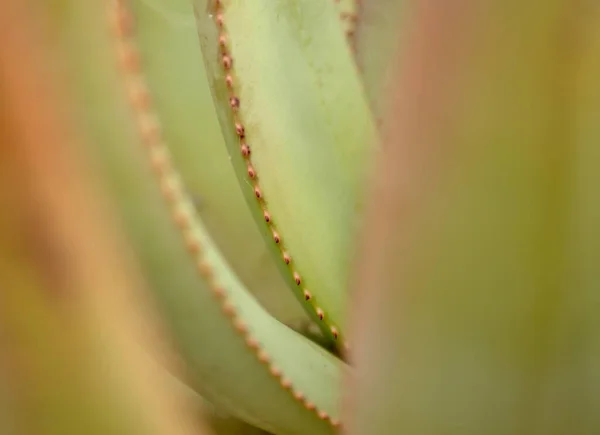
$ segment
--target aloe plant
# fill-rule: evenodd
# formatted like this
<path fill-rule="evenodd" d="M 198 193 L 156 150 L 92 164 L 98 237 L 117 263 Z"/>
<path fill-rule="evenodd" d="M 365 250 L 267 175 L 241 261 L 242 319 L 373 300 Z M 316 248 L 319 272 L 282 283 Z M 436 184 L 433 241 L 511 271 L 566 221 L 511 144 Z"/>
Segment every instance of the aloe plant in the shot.
<path fill-rule="evenodd" d="M 165 378 L 212 416 L 214 433 L 332 434 L 344 427 L 348 433 L 507 434 L 597 432 L 600 422 L 593 411 L 599 391 L 600 338 L 596 314 L 600 280 L 594 261 L 598 245 L 596 171 L 600 105 L 598 7 L 588 4 L 585 17 L 568 2 L 557 0 L 543 6 L 513 1 L 457 2 L 278 0 L 112 0 L 93 2 L 54 0 L 46 4 L 48 38 L 66 76 L 85 155 L 92 163 L 166 330 L 182 360 L 183 370 L 164 367 Z"/>

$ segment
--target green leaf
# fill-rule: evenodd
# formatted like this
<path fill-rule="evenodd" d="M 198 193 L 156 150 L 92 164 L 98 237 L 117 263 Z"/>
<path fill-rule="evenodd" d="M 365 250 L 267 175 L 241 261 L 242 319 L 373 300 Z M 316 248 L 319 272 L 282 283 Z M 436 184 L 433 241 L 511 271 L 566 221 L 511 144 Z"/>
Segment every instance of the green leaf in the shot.
<path fill-rule="evenodd" d="M 201 46 L 221 127 L 244 193 L 288 283 L 309 314 L 318 322 L 324 334 L 340 345 L 345 324 L 344 312 L 350 264 L 353 257 L 355 232 L 362 214 L 364 195 L 363 185 L 377 147 L 374 128 L 348 46 L 344 38 L 333 2 L 316 0 L 294 1 L 222 1 L 219 11 L 205 0 L 195 0 Z M 214 20 L 223 20 L 222 34 L 226 55 L 222 55 Z M 229 65 L 233 92 L 228 91 L 225 70 Z"/>
<path fill-rule="evenodd" d="M 385 433 L 391 428 L 397 433 L 474 434 L 595 434 L 600 430 L 596 399 L 600 391 L 600 323 L 597 313 L 600 283 L 597 255 L 600 244 L 598 175 L 600 132 L 597 121 L 600 107 L 598 6 L 575 10 L 569 1 L 550 1 L 543 5 L 511 1 L 449 3 L 438 1 L 419 3 L 409 27 L 407 43 L 394 62 L 396 82 L 382 132 L 386 146 L 367 219 L 375 230 L 367 231 L 357 285 L 355 347 L 356 384 L 352 392 L 355 402 L 348 410 L 350 434 Z"/>
<path fill-rule="evenodd" d="M 200 50 L 192 6 L 189 0 L 174 0 L 167 2 L 156 0 L 131 0 L 130 5 L 134 17 L 135 37 L 141 53 L 145 77 L 151 90 L 155 109 L 163 124 L 164 136 L 186 187 L 197 205 L 197 209 L 211 236 L 233 269 L 245 285 L 266 309 L 284 323 L 297 324 L 309 319 L 289 292 L 267 249 L 265 243 L 252 219 L 233 170 L 216 115 Z"/>
<path fill-rule="evenodd" d="M 110 63 L 130 40 L 117 42 L 117 52 L 113 47 L 117 41 L 109 41 L 92 18 L 103 12 L 72 2 L 70 18 L 63 21 L 72 23 L 71 36 L 85 29 L 85 44 L 79 44 L 77 38 L 69 38 L 67 47 L 77 74 L 72 78 L 82 101 L 88 102 L 80 120 L 95 144 L 90 152 L 95 158 L 123 219 L 123 225 L 160 308 L 189 369 L 193 387 L 214 404 L 235 416 L 276 434 L 329 434 L 333 432 L 331 421 L 338 418 L 339 378 L 347 367 L 339 360 L 315 344 L 283 325 L 267 313 L 246 290 L 219 253 L 203 225 L 195 217 L 193 204 L 182 188 L 182 182 L 168 162 L 168 150 L 151 129 L 141 131 L 141 142 L 134 129 L 135 121 L 146 120 L 139 125 L 144 129 L 152 126 L 152 116 L 138 99 L 130 109 L 124 106 L 125 89 L 133 97 L 142 95 L 131 92 L 143 90 L 142 77 L 137 75 L 134 68 L 126 69 L 126 82 L 116 75 Z M 151 160 L 155 169 L 165 169 L 163 176 L 151 172 L 148 166 Z M 173 202 L 165 201 L 165 187 L 177 199 Z M 187 242 L 191 241 L 201 249 L 197 254 Z M 267 363 L 260 360 L 268 357 Z"/>

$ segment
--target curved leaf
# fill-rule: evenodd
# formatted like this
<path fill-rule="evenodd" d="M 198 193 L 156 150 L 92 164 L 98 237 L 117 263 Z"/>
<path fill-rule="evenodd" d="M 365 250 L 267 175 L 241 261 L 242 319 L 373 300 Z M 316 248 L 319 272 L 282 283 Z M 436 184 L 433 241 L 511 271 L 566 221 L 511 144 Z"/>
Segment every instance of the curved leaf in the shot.
<path fill-rule="evenodd" d="M 502 0 L 484 3 L 475 0 L 456 3 L 437 1 L 419 3 L 406 43 L 395 62 L 397 85 L 390 99 L 383 130 L 386 146 L 368 217 L 375 230 L 366 233 L 355 303 L 356 329 L 354 402 L 346 409 L 352 434 L 385 433 L 392 427 L 396 433 L 477 434 L 596 434 L 600 429 L 596 398 L 600 392 L 600 322 L 597 311 L 600 294 L 600 275 L 597 263 L 600 244 L 598 191 L 600 87 L 599 7 L 572 8 L 572 2 L 557 0 L 539 4 Z"/>
<path fill-rule="evenodd" d="M 72 101 L 64 80 L 64 66 L 45 30 L 46 11 L 30 1 L 10 0 L 0 6 L 0 205 L 0 381 L 9 381 L 0 385 L 0 425 L 2 433 L 75 434 L 106 434 L 175 435 L 206 434 L 195 415 L 187 413 L 181 397 L 157 376 L 148 356 L 163 361 L 165 355 L 150 332 L 155 332 L 141 281 L 115 223 L 111 208 L 107 208 L 103 190 L 97 187 L 94 168 L 81 154 L 83 148 L 67 107 Z M 6 398 L 9 403 L 8 416 L 3 412 Z"/>
<path fill-rule="evenodd" d="M 230 162 L 216 115 L 199 46 L 192 6 L 189 0 L 174 0 L 167 2 L 156 0 L 130 0 L 130 6 L 135 19 L 135 36 L 143 59 L 145 76 L 152 93 L 154 107 L 164 126 L 164 134 L 176 165 L 186 186 L 196 203 L 200 215 L 213 239 L 235 272 L 266 309 L 283 322 L 290 324 L 297 324 L 309 319 L 288 291 L 249 212 Z"/>
<path fill-rule="evenodd" d="M 95 142 L 90 152 L 95 157 L 122 215 L 123 222 L 144 272 L 152 286 L 157 300 L 188 366 L 193 387 L 214 404 L 239 418 L 277 434 L 330 434 L 337 417 L 338 381 L 345 366 L 337 359 L 318 346 L 280 323 L 266 312 L 245 289 L 223 260 L 201 223 L 196 222 L 193 205 L 184 192 L 180 178 L 172 169 L 172 163 L 147 102 L 143 77 L 139 74 L 136 51 L 128 34 L 128 15 L 121 9 L 117 9 L 118 27 L 126 35 L 115 39 L 117 51 L 111 51 L 107 40 L 91 18 L 101 12 L 73 1 L 71 22 L 86 29 L 86 42 L 77 48 L 77 40 L 72 38 L 70 47 L 77 75 L 73 77 L 84 101 L 91 102 L 81 120 Z M 124 87 L 109 65 L 116 52 L 120 54 L 126 80 Z M 132 99 L 132 113 L 122 104 L 124 89 Z M 142 145 L 133 129 L 134 119 L 139 125 Z M 148 170 L 149 161 L 155 172 Z"/>
<path fill-rule="evenodd" d="M 345 298 L 350 262 L 354 252 L 353 242 L 363 207 L 363 184 L 377 147 L 371 118 L 349 50 L 342 34 L 334 3 L 320 0 L 290 1 L 275 0 L 239 1 L 219 1 L 217 10 L 205 0 L 195 0 L 200 40 L 221 127 L 245 195 L 288 283 L 309 314 L 318 322 L 324 334 L 339 345 L 343 340 Z"/>

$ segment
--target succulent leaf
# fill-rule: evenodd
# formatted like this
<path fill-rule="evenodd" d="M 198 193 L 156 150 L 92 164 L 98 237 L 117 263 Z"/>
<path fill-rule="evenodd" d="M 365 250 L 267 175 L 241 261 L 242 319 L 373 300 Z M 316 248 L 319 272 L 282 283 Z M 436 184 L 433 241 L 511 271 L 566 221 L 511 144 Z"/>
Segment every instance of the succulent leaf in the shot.
<path fill-rule="evenodd" d="M 394 60 L 395 74 L 402 74 L 386 107 L 382 137 L 387 146 L 367 217 L 372 227 L 366 235 L 355 302 L 354 359 L 357 380 L 347 412 L 350 434 L 385 433 L 392 427 L 396 433 L 476 434 L 595 434 L 600 430 L 596 399 L 600 393 L 600 321 L 597 314 L 600 284 L 597 256 L 600 244 L 598 175 L 600 134 L 598 115 L 600 111 L 600 50 L 598 26 L 600 8 L 590 3 L 582 10 L 567 1 L 547 1 L 541 9 L 538 4 L 513 1 L 447 3 L 446 1 L 418 2 L 405 43 Z"/>
<path fill-rule="evenodd" d="M 242 419 L 276 434 L 331 434 L 338 421 L 338 383 L 345 366 L 341 361 L 314 343 L 280 323 L 266 312 L 246 290 L 227 265 L 195 214 L 194 207 L 183 188 L 183 183 L 174 168 L 160 131 L 160 125 L 151 108 L 134 41 L 129 34 L 129 16 L 118 2 L 112 18 L 117 20 L 117 33 L 112 50 L 106 35 L 91 18 L 95 14 L 91 7 L 74 4 L 72 21 L 86 30 L 86 47 L 80 46 L 72 39 L 73 82 L 78 88 L 82 102 L 92 102 L 80 116 L 96 146 L 88 150 L 95 158 L 121 214 L 125 228 L 160 308 L 173 333 L 176 344 L 184 357 L 192 378 L 192 386 L 215 405 Z M 125 76 L 121 78 L 115 74 L 111 57 L 118 53 Z M 124 107 L 125 90 L 130 99 L 130 108 Z"/>
<path fill-rule="evenodd" d="M 221 127 L 244 193 L 281 270 L 294 293 L 328 338 L 339 346 L 343 343 L 344 314 L 349 267 L 354 251 L 353 242 L 363 206 L 363 184 L 377 147 L 374 127 L 347 44 L 342 33 L 334 4 L 318 0 L 296 1 L 220 1 L 194 0 L 200 40 Z"/>
<path fill-rule="evenodd" d="M 64 65 L 57 59 L 46 30 L 45 14 L 39 14 L 39 3 L 17 0 L 6 0 L 0 7 L 0 205 L 0 378 L 0 426 L 3 434 L 107 434 L 174 435 L 207 434 L 198 423 L 198 416 L 186 412 L 180 396 L 156 374 L 154 360 L 165 362 L 163 350 L 154 342 L 154 319 L 145 311 L 148 307 L 142 283 L 104 197 L 105 192 L 98 186 L 94 166 L 82 156 L 81 139 L 69 113 L 70 93 L 62 74 Z"/>
<path fill-rule="evenodd" d="M 251 216 L 232 167 L 216 115 L 200 50 L 192 6 L 189 0 L 172 0 L 168 2 L 153 0 L 130 0 L 135 38 L 140 51 L 145 77 L 151 90 L 154 108 L 162 123 L 164 136 L 168 144 L 173 160 L 192 199 L 198 199 L 196 207 L 211 236 L 237 275 L 265 308 L 284 323 L 296 325 L 309 319 L 289 292 Z"/>

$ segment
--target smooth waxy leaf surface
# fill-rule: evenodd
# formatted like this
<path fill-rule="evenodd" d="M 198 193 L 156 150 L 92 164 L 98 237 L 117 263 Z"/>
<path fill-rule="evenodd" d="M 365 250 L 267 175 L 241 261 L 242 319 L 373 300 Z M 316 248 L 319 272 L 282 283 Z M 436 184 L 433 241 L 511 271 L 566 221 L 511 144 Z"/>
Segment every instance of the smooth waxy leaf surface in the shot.
<path fill-rule="evenodd" d="M 349 267 L 354 251 L 355 232 L 363 209 L 363 184 L 370 168 L 370 160 L 378 148 L 372 122 L 334 4 L 320 1 L 222 1 L 216 10 L 214 2 L 195 0 L 195 5 L 202 48 L 221 126 L 244 192 L 283 273 L 298 298 L 332 341 L 343 342 L 345 296 Z"/>
<path fill-rule="evenodd" d="M 202 59 L 192 6 L 189 0 L 174 0 L 167 2 L 159 0 L 133 0 L 129 2 L 134 18 L 134 30 L 144 65 L 144 72 L 152 94 L 155 109 L 163 124 L 164 136 L 168 143 L 175 163 L 204 223 L 219 248 L 242 281 L 265 308 L 283 322 L 294 325 L 309 319 L 289 292 L 250 214 L 232 167 L 217 118 Z"/>
<path fill-rule="evenodd" d="M 121 81 L 110 64 L 123 47 L 114 52 L 106 36 L 90 18 L 94 11 L 71 3 L 71 23 L 78 23 L 69 32 L 86 29 L 87 39 L 84 48 L 73 37 L 68 47 L 77 75 L 74 79 L 83 101 L 94 101 L 82 115 L 82 122 L 97 145 L 89 151 L 95 157 L 123 218 L 123 223 L 160 308 L 186 361 L 192 380 L 192 386 L 215 405 L 244 420 L 277 434 L 328 434 L 333 432 L 332 424 L 316 415 L 321 411 L 334 420 L 338 414 L 338 381 L 344 366 L 340 361 L 313 343 L 281 324 L 267 313 L 245 289 L 218 252 L 202 223 L 190 223 L 182 232 L 182 223 L 194 217 L 193 204 L 181 190 L 183 184 L 176 173 L 160 169 L 173 167 L 162 159 L 167 151 L 160 140 L 155 142 L 154 130 L 146 130 L 142 121 L 141 140 L 150 150 L 150 160 L 134 130 L 135 120 L 149 119 L 144 104 L 124 107 L 125 90 L 131 91 L 131 80 Z M 171 192 L 177 199 L 176 203 L 165 201 L 164 192 Z M 200 249 L 199 256 L 190 251 L 190 239 Z M 151 160 L 159 172 L 153 174 L 149 168 Z M 304 396 L 299 399 L 292 394 L 301 392 Z M 268 358 L 270 366 L 259 360 Z M 131 70 L 124 77 L 130 78 Z"/>

